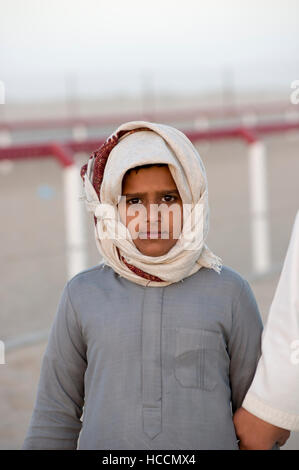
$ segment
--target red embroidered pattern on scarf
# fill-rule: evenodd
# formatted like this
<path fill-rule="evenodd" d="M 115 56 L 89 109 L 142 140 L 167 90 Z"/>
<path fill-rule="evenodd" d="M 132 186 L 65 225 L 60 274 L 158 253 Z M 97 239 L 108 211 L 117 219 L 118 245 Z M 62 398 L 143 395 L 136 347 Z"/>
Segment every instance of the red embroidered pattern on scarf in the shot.
<path fill-rule="evenodd" d="M 101 147 L 91 154 L 89 160 L 95 158 L 93 169 L 93 178 L 92 183 L 100 201 L 100 191 L 104 173 L 104 171 L 109 155 L 111 151 L 118 143 L 120 138 L 124 135 L 128 135 L 138 131 L 145 130 L 150 130 L 147 128 L 140 128 L 127 131 L 120 131 L 115 135 L 107 139 Z M 160 278 L 145 272 L 138 268 L 130 264 L 120 254 L 117 246 L 117 250 L 120 258 L 124 263 L 130 270 L 139 276 L 149 280 L 159 282 L 164 282 Z M 81 168 L 80 175 L 84 182 L 84 176 L 87 171 L 88 164 L 84 164 Z M 96 217 L 94 215 L 94 221 L 96 226 L 97 221 Z"/>

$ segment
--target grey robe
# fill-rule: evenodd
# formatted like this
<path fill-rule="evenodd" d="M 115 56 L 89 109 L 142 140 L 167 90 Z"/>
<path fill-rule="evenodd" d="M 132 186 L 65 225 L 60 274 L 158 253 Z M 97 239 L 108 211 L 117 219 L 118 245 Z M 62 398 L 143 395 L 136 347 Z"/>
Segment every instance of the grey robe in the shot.
<path fill-rule="evenodd" d="M 43 358 L 36 400 L 28 431 L 22 449 L 194 449 L 239 449 L 231 415 L 240 406 L 253 378 L 260 354 L 262 323 L 258 307 L 249 283 L 231 267 L 223 266 L 220 274 L 206 267 L 182 281 L 163 287 L 143 287 L 120 276 L 110 267 L 100 264 L 73 277 L 64 287 Z"/>

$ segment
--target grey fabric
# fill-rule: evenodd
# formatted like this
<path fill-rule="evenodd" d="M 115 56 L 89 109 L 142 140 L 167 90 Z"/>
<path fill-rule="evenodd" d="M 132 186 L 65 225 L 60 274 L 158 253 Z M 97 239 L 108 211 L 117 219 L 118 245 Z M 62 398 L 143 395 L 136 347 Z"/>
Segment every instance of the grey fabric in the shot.
<path fill-rule="evenodd" d="M 164 287 L 144 287 L 119 276 L 113 269 L 102 264 L 82 272 L 72 278 L 64 287 L 43 358 L 36 400 L 30 424 L 22 449 L 220 449 L 239 449 L 232 420 L 232 414 L 241 404 L 253 378 L 260 354 L 262 322 L 257 304 L 249 283 L 239 273 L 224 265 L 220 274 L 208 268 L 203 268 L 184 280 Z"/>

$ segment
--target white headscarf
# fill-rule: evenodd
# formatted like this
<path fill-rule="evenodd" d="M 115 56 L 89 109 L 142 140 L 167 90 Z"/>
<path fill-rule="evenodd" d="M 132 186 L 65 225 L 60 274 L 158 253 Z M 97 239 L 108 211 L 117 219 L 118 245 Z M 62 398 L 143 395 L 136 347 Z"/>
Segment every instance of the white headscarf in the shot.
<path fill-rule="evenodd" d="M 99 251 L 106 264 L 113 268 L 118 274 L 138 284 L 151 287 L 164 286 L 180 281 L 196 272 L 203 266 L 213 269 L 219 274 L 222 267 L 222 260 L 211 252 L 205 243 L 209 229 L 208 185 L 204 165 L 197 151 L 189 139 L 180 131 L 170 126 L 143 121 L 134 121 L 125 123 L 118 127 L 108 140 L 112 138 L 120 131 L 128 131 L 140 128 L 148 128 L 122 137 L 110 153 L 105 168 L 100 191 L 100 200 L 92 184 L 94 158 L 90 158 L 84 178 L 85 201 L 87 209 L 93 212 L 97 220 L 95 231 L 96 244 Z M 150 163 L 166 163 L 179 191 L 183 204 L 188 204 L 189 212 L 184 208 L 184 223 L 181 236 L 173 247 L 164 255 L 155 257 L 144 255 L 137 248 L 127 227 L 121 222 L 117 207 L 122 191 L 122 182 L 124 175 L 128 169 Z M 132 271 L 119 257 L 118 251 L 128 263 L 148 274 L 155 276 L 163 280 L 162 282 L 145 279 Z M 190 233 L 195 235 L 193 242 Z M 118 237 L 114 237 L 116 228 Z"/>

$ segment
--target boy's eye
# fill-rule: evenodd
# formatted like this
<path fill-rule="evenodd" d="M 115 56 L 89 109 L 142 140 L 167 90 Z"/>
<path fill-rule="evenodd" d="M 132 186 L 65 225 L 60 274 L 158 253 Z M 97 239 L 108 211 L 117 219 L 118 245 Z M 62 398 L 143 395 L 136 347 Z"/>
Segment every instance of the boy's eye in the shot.
<path fill-rule="evenodd" d="M 164 198 L 166 198 L 166 200 L 167 201 L 162 201 L 167 203 L 172 202 L 177 199 L 175 196 L 168 195 L 164 195 Z M 137 202 L 142 200 L 138 198 L 132 198 L 128 200 L 127 199 L 127 203 L 132 204 L 137 204 L 139 203 Z M 163 198 L 161 199 L 163 200 Z M 169 198 L 171 199 L 168 199 Z"/>
<path fill-rule="evenodd" d="M 138 198 L 133 198 L 128 200 L 127 199 L 127 203 L 132 204 L 137 204 L 139 203 L 135 201 L 140 201 L 140 199 Z"/>
<path fill-rule="evenodd" d="M 172 201 L 169 200 L 169 199 L 165 201 L 168 202 L 173 202 L 173 200 L 176 200 L 176 197 L 174 196 L 169 195 L 165 195 L 164 198 L 172 198 Z"/>

